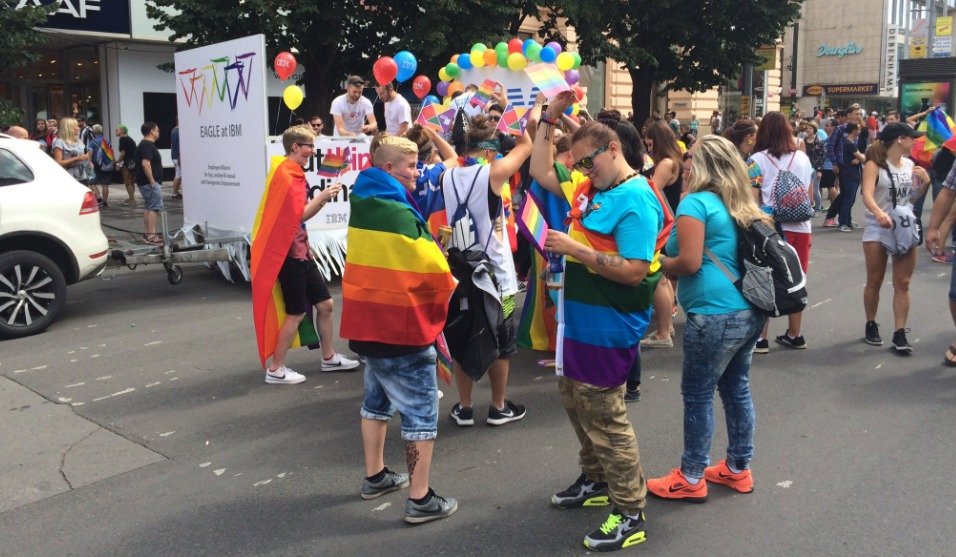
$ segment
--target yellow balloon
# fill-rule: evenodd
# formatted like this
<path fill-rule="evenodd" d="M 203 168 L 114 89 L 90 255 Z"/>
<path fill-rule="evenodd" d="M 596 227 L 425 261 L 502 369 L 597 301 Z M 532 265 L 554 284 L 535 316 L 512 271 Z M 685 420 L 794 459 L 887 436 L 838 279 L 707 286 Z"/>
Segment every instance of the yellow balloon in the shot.
<path fill-rule="evenodd" d="M 557 55 L 556 61 L 556 65 L 558 69 L 562 71 L 566 71 L 572 69 L 574 62 L 574 58 L 572 54 L 568 52 L 563 52 Z"/>
<path fill-rule="evenodd" d="M 451 79 L 444 67 L 441 67 L 438 72 L 438 76 L 441 81 L 450 81 Z"/>
<path fill-rule="evenodd" d="M 527 59 L 521 54 L 516 52 L 510 54 L 507 60 L 508 66 L 511 70 L 515 71 L 519 71 L 524 69 L 527 65 Z"/>
<path fill-rule="evenodd" d="M 485 64 L 484 53 L 480 51 L 475 50 L 470 53 L 469 57 L 472 64 L 475 68 L 482 68 Z"/>
<path fill-rule="evenodd" d="M 304 98 L 304 95 L 301 89 L 295 85 L 290 85 L 283 91 L 283 101 L 290 110 L 296 110 L 301 104 Z"/>

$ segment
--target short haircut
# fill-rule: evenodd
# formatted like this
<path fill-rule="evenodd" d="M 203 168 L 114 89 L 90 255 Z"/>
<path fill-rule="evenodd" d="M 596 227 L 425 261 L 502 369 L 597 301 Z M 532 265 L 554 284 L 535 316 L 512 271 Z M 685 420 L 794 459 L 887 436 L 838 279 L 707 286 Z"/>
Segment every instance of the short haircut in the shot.
<path fill-rule="evenodd" d="M 79 115 L 74 119 L 78 122 L 86 122 L 86 120 L 85 116 Z"/>
<path fill-rule="evenodd" d="M 286 155 L 291 154 L 292 147 L 294 143 L 302 144 L 303 143 L 313 143 L 315 138 L 314 132 L 308 126 L 294 126 L 285 130 L 282 135 L 282 139 L 283 145 Z"/>
<path fill-rule="evenodd" d="M 321 116 L 317 115 L 313 115 L 309 117 L 308 120 L 310 123 L 312 120 L 319 119 L 321 122 L 322 120 Z"/>
<path fill-rule="evenodd" d="M 99 124 L 93 124 L 95 125 L 91 126 L 91 130 L 94 135 L 103 133 L 103 129 L 101 125 Z"/>
<path fill-rule="evenodd" d="M 859 129 L 859 125 L 855 123 L 851 122 L 850 122 L 845 125 L 846 134 L 850 134 L 854 132 Z"/>
<path fill-rule="evenodd" d="M 346 80 L 346 86 L 360 86 L 365 87 L 365 80 L 361 76 L 355 75 L 350 75 Z"/>
<path fill-rule="evenodd" d="M 572 140 L 570 135 L 567 134 L 563 136 L 556 142 L 555 147 L 557 154 L 561 154 L 567 152 L 571 150 Z"/>
<path fill-rule="evenodd" d="M 141 134 L 144 136 L 148 135 L 153 129 L 158 128 L 157 124 L 153 122 L 148 121 L 141 124 Z"/>
<path fill-rule="evenodd" d="M 417 159 L 418 151 L 418 147 L 415 142 L 407 138 L 398 136 L 384 136 L 379 139 L 378 144 L 372 156 L 372 162 L 374 167 L 381 168 L 388 162 L 393 162 L 402 155 L 414 154 Z"/>
<path fill-rule="evenodd" d="M 121 131 L 123 135 L 128 135 L 128 130 L 127 126 L 126 126 L 122 124 L 116 126 L 116 130 L 117 129 Z"/>
<path fill-rule="evenodd" d="M 500 104 L 494 103 L 488 107 L 488 111 L 496 111 L 500 113 L 504 113 L 504 109 L 499 105 Z"/>

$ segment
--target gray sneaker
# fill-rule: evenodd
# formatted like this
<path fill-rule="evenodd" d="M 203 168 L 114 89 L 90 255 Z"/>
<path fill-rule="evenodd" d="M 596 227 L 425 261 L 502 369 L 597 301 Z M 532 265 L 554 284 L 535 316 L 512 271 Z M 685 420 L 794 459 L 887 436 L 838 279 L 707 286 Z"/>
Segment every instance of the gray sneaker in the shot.
<path fill-rule="evenodd" d="M 385 471 L 386 473 L 384 478 L 378 482 L 374 483 L 363 477 L 361 492 L 361 497 L 366 500 L 373 499 L 394 491 L 400 490 L 409 486 L 409 475 L 406 473 L 397 473 L 390 471 L 386 466 Z"/>
<path fill-rule="evenodd" d="M 413 524 L 418 524 L 445 518 L 455 513 L 458 509 L 457 501 L 453 498 L 446 498 L 436 495 L 433 490 L 429 489 L 430 498 L 423 504 L 418 504 L 410 499 L 406 500 L 404 521 Z"/>

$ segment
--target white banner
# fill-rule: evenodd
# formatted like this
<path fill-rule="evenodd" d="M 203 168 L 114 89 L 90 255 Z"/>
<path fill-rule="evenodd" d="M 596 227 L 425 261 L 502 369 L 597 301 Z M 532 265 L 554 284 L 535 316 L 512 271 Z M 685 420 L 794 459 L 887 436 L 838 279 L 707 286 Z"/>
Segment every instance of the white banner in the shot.
<path fill-rule="evenodd" d="M 266 65 L 264 36 L 261 34 L 175 53 L 175 71 L 183 182 L 190 186 L 184 189 L 184 222 L 238 232 L 251 233 L 268 169 L 266 156 L 267 132 Z"/>
<path fill-rule="evenodd" d="M 883 65 L 882 88 L 883 95 L 888 96 L 896 96 L 898 85 L 899 49 L 902 35 L 900 27 L 894 24 L 888 24 L 885 40 L 885 47 Z"/>
<path fill-rule="evenodd" d="M 524 71 L 517 72 L 495 66 L 463 70 L 457 80 L 466 85 L 473 84 L 479 87 L 486 78 L 501 84 L 509 103 L 514 106 L 531 106 L 534 102 L 538 89 Z"/>

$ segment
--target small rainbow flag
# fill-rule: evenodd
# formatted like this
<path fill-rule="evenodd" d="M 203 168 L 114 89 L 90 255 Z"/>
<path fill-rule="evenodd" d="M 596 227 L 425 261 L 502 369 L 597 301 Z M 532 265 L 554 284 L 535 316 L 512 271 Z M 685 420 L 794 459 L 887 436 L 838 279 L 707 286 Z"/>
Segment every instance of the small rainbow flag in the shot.
<path fill-rule="evenodd" d="M 346 147 L 345 149 L 339 152 L 326 154 L 316 172 L 320 176 L 330 178 L 337 178 L 341 173 L 349 168 L 350 164 L 350 148 Z"/>
<path fill-rule="evenodd" d="M 490 79 L 485 79 L 483 83 L 479 87 L 479 88 L 469 101 L 472 106 L 483 108 L 488 104 L 495 89 L 498 84 L 494 81 Z"/>
<path fill-rule="evenodd" d="M 567 91 L 571 89 L 561 72 L 552 64 L 544 63 L 539 63 L 527 67 L 524 71 L 532 81 L 546 97 L 551 98 L 562 92 Z"/>
<path fill-rule="evenodd" d="M 107 157 L 110 162 L 115 162 L 115 155 L 108 140 L 104 137 L 101 141 L 101 147 L 103 154 Z"/>
<path fill-rule="evenodd" d="M 517 223 L 519 228 L 526 237 L 537 250 L 544 256 L 545 254 L 544 244 L 548 233 L 548 225 L 541 211 L 539 203 L 535 197 L 529 191 L 524 200 Z"/>
<path fill-rule="evenodd" d="M 447 385 L 451 385 L 452 375 L 452 358 L 443 332 L 439 334 L 435 344 L 437 355 L 437 375 Z"/>

